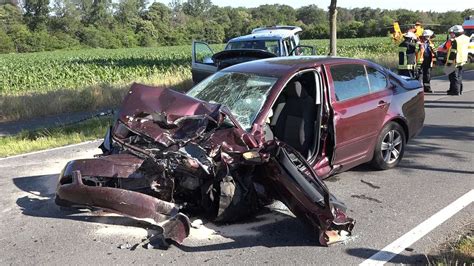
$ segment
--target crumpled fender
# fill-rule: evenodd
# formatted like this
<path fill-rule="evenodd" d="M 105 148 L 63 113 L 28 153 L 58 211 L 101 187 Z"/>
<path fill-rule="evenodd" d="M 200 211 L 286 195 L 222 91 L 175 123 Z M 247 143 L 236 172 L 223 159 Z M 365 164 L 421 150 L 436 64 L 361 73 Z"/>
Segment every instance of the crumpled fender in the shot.
<path fill-rule="evenodd" d="M 56 204 L 63 206 L 70 206 L 75 204 L 101 208 L 113 211 L 124 215 L 141 219 L 152 219 L 163 231 L 162 235 L 164 239 L 171 239 L 180 243 L 190 234 L 190 222 L 187 216 L 179 212 L 178 208 L 175 204 L 161 200 L 148 195 L 128 190 L 108 187 L 97 187 L 84 185 L 80 171 L 72 171 L 71 183 L 59 184 L 56 194 Z"/>
<path fill-rule="evenodd" d="M 63 171 L 61 175 L 62 178 L 71 177 L 74 171 L 80 171 L 83 176 L 100 176 L 105 177 L 128 178 L 132 174 L 140 167 L 144 160 L 130 154 L 116 154 L 96 158 L 88 159 L 83 159 L 75 160 L 68 162 Z"/>

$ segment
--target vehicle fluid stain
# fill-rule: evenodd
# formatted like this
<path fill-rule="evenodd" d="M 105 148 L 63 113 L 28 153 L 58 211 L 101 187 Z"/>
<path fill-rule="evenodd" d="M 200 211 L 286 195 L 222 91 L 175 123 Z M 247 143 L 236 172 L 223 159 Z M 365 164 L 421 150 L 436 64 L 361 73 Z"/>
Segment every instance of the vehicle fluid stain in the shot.
<path fill-rule="evenodd" d="M 361 179 L 360 181 L 365 184 L 366 184 L 372 188 L 376 189 L 380 189 L 380 186 L 374 185 L 373 183 L 366 181 L 365 181 Z"/>
<path fill-rule="evenodd" d="M 383 202 L 379 200 L 371 197 L 369 197 L 364 194 L 360 195 L 351 195 L 351 197 L 361 199 L 363 199 L 379 203 L 381 203 Z"/>

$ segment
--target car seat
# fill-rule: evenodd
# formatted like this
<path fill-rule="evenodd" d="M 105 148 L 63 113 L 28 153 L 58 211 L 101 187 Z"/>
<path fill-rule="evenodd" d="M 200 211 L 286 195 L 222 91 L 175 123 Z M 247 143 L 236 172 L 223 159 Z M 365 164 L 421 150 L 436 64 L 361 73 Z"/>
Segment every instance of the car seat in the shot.
<path fill-rule="evenodd" d="M 316 120 L 316 107 L 313 99 L 302 86 L 299 81 L 293 81 L 288 84 L 284 91 L 284 95 L 280 96 L 275 105 L 274 114 L 270 125 L 273 126 L 273 132 L 276 137 L 299 151 L 304 157 L 308 157 L 314 138 L 314 127 Z"/>

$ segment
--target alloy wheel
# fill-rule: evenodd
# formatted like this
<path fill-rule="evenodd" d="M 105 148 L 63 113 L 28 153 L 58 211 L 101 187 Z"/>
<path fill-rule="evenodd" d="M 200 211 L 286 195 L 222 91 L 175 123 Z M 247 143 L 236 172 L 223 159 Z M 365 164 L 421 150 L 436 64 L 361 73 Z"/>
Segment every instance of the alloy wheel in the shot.
<path fill-rule="evenodd" d="M 383 139 L 381 146 L 381 151 L 383 160 L 388 164 L 390 164 L 396 161 L 399 157 L 402 149 L 403 141 L 401 134 L 396 130 L 391 130 L 386 133 L 386 134 Z"/>

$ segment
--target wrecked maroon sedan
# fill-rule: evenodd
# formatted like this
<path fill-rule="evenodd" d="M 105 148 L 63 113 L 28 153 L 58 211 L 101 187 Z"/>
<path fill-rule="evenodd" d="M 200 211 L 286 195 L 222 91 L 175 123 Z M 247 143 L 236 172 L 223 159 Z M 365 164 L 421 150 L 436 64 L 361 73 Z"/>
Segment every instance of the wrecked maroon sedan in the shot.
<path fill-rule="evenodd" d="M 60 177 L 56 199 L 57 204 L 64 206 L 84 205 L 103 208 L 136 218 L 149 219 L 163 227 L 163 238 L 181 242 L 189 233 L 189 220 L 185 214 L 202 215 L 217 222 L 235 222 L 255 214 L 258 209 L 273 199 L 280 200 L 297 216 L 317 232 L 321 244 L 325 245 L 337 239 L 342 232 L 350 233 L 355 222 L 345 214 L 346 207 L 330 193 L 321 178 L 374 158 L 380 169 L 394 167 L 401 159 L 406 141 L 420 130 L 424 120 L 423 93 L 418 82 L 405 81 L 391 72 L 367 61 L 350 59 L 306 57 L 302 58 L 279 58 L 255 61 L 230 67 L 211 76 L 197 85 L 185 95 L 169 89 L 157 88 L 134 84 L 125 98 L 117 120 L 106 136 L 102 145 L 103 154 L 96 158 L 69 162 Z"/>

